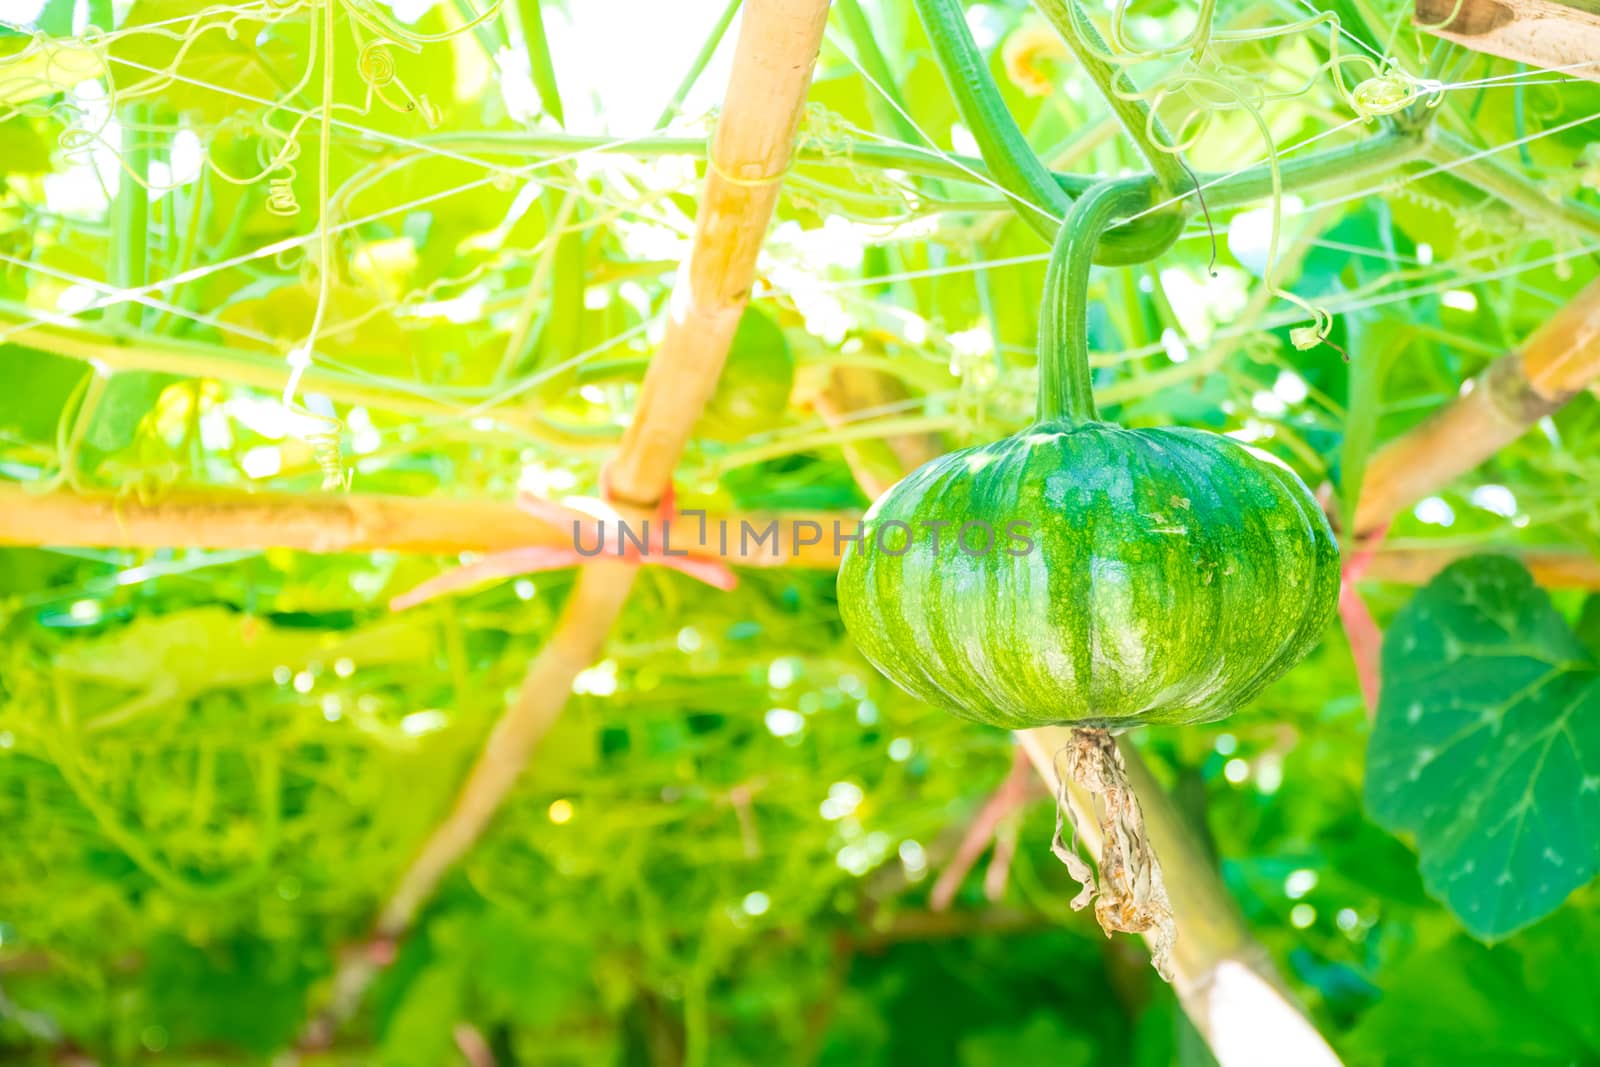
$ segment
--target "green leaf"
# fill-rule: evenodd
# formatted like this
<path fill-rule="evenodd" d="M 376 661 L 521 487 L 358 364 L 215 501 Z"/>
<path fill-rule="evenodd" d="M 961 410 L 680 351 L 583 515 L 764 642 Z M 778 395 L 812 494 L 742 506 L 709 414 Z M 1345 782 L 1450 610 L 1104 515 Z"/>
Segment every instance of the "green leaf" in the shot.
<path fill-rule="evenodd" d="M 463 961 L 448 960 L 425 969 L 410 983 L 393 1015 L 389 1018 L 381 1036 L 382 1062 L 393 1067 L 422 1067 L 449 1061 L 453 1051 L 452 1033 L 456 1024 L 462 1021 L 464 1010 L 463 996 L 467 977 L 463 972 Z"/>
<path fill-rule="evenodd" d="M 1021 1063 L 1049 1063 L 1058 1067 L 1088 1067 L 1096 1061 L 1094 1044 L 1067 1027 L 1055 1015 L 1038 1013 L 1022 1026 L 1013 1025 L 975 1033 L 962 1039 L 957 1049 L 959 1067 L 1001 1067 Z"/>
<path fill-rule="evenodd" d="M 18 344 L 0 344 L 0 381 L 5 382 L 9 394 L 26 398 L 27 403 L 7 404 L 0 408 L 0 431 L 8 430 L 34 442 L 48 442 L 54 439 L 59 418 L 76 387 L 88 370 L 86 364 L 56 356 Z"/>
<path fill-rule="evenodd" d="M 1600 594 L 1591 594 L 1585 600 L 1575 629 L 1578 637 L 1594 656 L 1600 657 Z"/>
<path fill-rule="evenodd" d="M 51 170 L 54 143 L 47 139 L 34 124 L 22 115 L 17 115 L 0 122 L 0 144 L 6 145 L 6 172 L 0 175 L 0 191 L 5 188 L 6 178 L 29 174 L 44 174 Z"/>
<path fill-rule="evenodd" d="M 35 24 L 40 32 L 55 37 L 64 37 L 72 35 L 74 9 L 78 0 L 48 0 L 45 4 L 35 20 Z"/>
<path fill-rule="evenodd" d="M 114 375 L 108 383 L 85 439 L 86 443 L 102 453 L 110 454 L 133 443 L 140 423 L 151 410 L 164 390 L 179 379 L 173 375 L 151 372 L 125 372 Z"/>
<path fill-rule="evenodd" d="M 1391 357 L 1411 339 L 1410 331 L 1394 321 L 1379 319 L 1367 313 L 1353 313 L 1346 317 L 1349 359 L 1347 408 L 1339 460 L 1340 494 L 1342 530 L 1353 531 L 1365 469 L 1376 438 L 1383 371 Z"/>
<path fill-rule="evenodd" d="M 519 0 L 513 10 L 521 29 L 524 44 L 530 63 L 530 72 L 544 111 L 564 127 L 564 112 L 543 18 L 540 0 Z"/>
<path fill-rule="evenodd" d="M 291 1042 L 304 1017 L 304 993 L 312 980 L 326 968 L 327 961 L 310 952 L 293 955 L 283 953 L 272 941 L 249 935 L 201 947 L 168 935 L 153 939 L 146 963 L 143 994 L 152 1018 L 162 1019 L 178 1044 L 225 1042 L 264 1054 Z"/>
<path fill-rule="evenodd" d="M 774 428 L 787 405 L 794 380 L 794 358 L 783 329 L 771 316 L 751 305 L 745 311 L 733 338 L 722 375 L 697 427 L 697 433 L 721 440 L 735 440 Z"/>
<path fill-rule="evenodd" d="M 293 64 L 296 46 L 276 34 L 277 26 L 267 29 L 271 16 L 244 16 L 236 20 L 194 19 L 196 8 L 189 0 L 137 0 L 109 51 L 111 73 L 121 82 L 136 84 L 160 77 L 163 71 L 178 76 L 161 90 L 161 101 L 169 107 L 217 121 L 254 104 L 248 99 L 279 99 L 285 88 L 277 72 Z M 187 33 L 127 32 L 148 24 L 187 27 L 192 19 L 194 27 Z"/>
<path fill-rule="evenodd" d="M 1382 975 L 1386 996 L 1365 1014 L 1344 1045 L 1351 1062 L 1376 1067 L 1540 1067 L 1544 1065 L 1592 1063 L 1600 1048 L 1600 1037 L 1584 955 L 1570 951 L 1573 945 L 1593 944 L 1599 930 L 1594 917 L 1571 910 L 1508 945 L 1488 949 L 1463 937 L 1407 958 L 1391 973 Z"/>
<path fill-rule="evenodd" d="M 1425 882 L 1476 937 L 1500 939 L 1545 916 L 1600 869 L 1600 668 L 1520 564 L 1504 557 L 1480 556 L 1454 563 L 1414 597 L 1391 624 L 1383 648 L 1383 693 L 1367 759 L 1366 805 L 1373 818 L 1391 831 L 1415 833 Z"/>

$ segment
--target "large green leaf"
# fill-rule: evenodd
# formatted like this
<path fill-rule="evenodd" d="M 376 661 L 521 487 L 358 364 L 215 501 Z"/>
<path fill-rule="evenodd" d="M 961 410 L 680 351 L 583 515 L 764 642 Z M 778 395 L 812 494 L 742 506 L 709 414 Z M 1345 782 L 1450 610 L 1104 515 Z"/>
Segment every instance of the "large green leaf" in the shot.
<path fill-rule="evenodd" d="M 1410 957 L 1383 976 L 1386 996 L 1364 1015 L 1346 1043 L 1347 1062 L 1377 1067 L 1522 1067 L 1593 1063 L 1600 1052 L 1600 1020 L 1596 1016 L 1586 959 L 1571 947 L 1592 943 L 1600 928 L 1592 916 L 1572 910 L 1508 944 L 1488 949 L 1463 937 Z"/>
<path fill-rule="evenodd" d="M 61 413 L 88 369 L 85 364 L 56 356 L 18 344 L 0 344 L 0 379 L 14 395 L 27 397 L 27 404 L 9 404 L 0 410 L 0 431 L 15 432 L 29 441 L 48 442 L 54 439 Z"/>
<path fill-rule="evenodd" d="M 1476 937 L 1499 939 L 1547 915 L 1600 869 L 1600 667 L 1521 565 L 1501 556 L 1464 559 L 1445 570 L 1398 614 L 1388 632 L 1383 649 L 1383 693 L 1367 759 L 1366 806 L 1385 828 L 1415 833 L 1425 882 Z"/>
<path fill-rule="evenodd" d="M 172 108 L 217 121 L 251 105 L 252 100 L 276 99 L 284 92 L 279 71 L 295 57 L 295 47 L 276 33 L 277 24 L 264 30 L 265 19 L 244 17 L 237 22 L 195 18 L 198 9 L 186 0 L 140 0 L 131 9 L 109 52 L 112 73 L 125 84 L 140 84 L 156 78 L 163 81 L 162 101 Z M 144 26 L 154 26 L 170 32 L 130 32 Z M 173 25 L 186 32 L 171 32 Z"/>
<path fill-rule="evenodd" d="M 162 392 L 177 380 L 175 376 L 163 373 L 136 371 L 115 374 L 106 384 L 105 391 L 87 432 L 85 441 L 99 452 L 108 454 L 126 447 L 134 441 L 140 423 L 155 405 Z"/>

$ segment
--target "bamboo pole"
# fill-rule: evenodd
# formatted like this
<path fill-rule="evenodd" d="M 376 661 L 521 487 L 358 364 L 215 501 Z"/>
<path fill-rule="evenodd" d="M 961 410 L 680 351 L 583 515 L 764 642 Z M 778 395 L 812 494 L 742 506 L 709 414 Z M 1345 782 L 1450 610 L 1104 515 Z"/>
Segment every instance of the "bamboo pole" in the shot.
<path fill-rule="evenodd" d="M 1366 571 L 1366 577 L 1403 584 L 1424 585 L 1455 560 L 1474 554 L 1497 553 L 1517 559 L 1529 570 L 1537 584 L 1546 588 L 1600 590 L 1600 560 L 1589 550 L 1557 547 L 1531 547 L 1464 544 L 1414 547 L 1382 546 Z"/>
<path fill-rule="evenodd" d="M 1286 994 L 1284 984 L 1264 949 L 1253 938 L 1214 866 L 1196 844 L 1165 790 L 1156 781 L 1133 747 L 1122 740 L 1117 745 L 1143 814 L 1145 830 L 1160 864 L 1178 933 L 1173 947 L 1174 989 L 1184 1010 L 1222 1067 L 1339 1067 L 1340 1060 Z M 1054 756 L 1068 745 L 1073 731 L 1067 727 L 1044 727 L 1018 733 L 1019 740 L 1053 795 L 1061 790 Z M 1093 799 L 1074 784 L 1069 786 L 1068 801 L 1077 811 L 1082 844 L 1097 858 L 1103 848 Z"/>
<path fill-rule="evenodd" d="M 682 448 L 713 389 L 753 282 L 757 254 L 770 222 L 819 49 L 827 12 L 826 0 L 752 0 L 745 8 L 691 247 L 676 281 L 665 336 L 647 371 L 638 408 L 609 474 L 612 495 L 648 508 L 667 492 Z M 637 570 L 616 562 L 585 565 L 553 634 L 531 665 L 515 701 L 497 723 L 446 819 L 436 828 L 392 893 L 377 922 L 379 938 L 392 939 L 404 932 L 445 873 L 478 839 L 567 702 L 576 675 L 598 657 L 606 636 L 622 610 Z M 335 1016 L 349 1012 L 373 967 L 357 960 L 335 984 Z"/>
<path fill-rule="evenodd" d="M 151 500 L 110 494 L 34 493 L 19 485 L 0 484 L 0 545 L 148 548 L 182 547 L 241 550 L 283 548 L 320 553 L 362 553 L 378 551 L 450 555 L 498 551 L 527 546 L 572 547 L 573 531 L 537 519 L 505 500 L 360 494 L 257 493 L 239 490 L 171 491 Z M 687 514 L 671 524 L 669 548 L 717 556 L 742 566 L 792 566 L 831 569 L 838 565 L 832 535 L 835 522 L 849 529 L 858 518 L 852 512 L 712 513 L 703 518 Z M 795 536 L 810 523 L 826 532 L 821 542 Z"/>
<path fill-rule="evenodd" d="M 726 95 L 711 146 L 691 254 L 680 269 L 670 301 L 667 330 L 642 384 L 638 404 L 611 472 L 611 489 L 623 499 L 652 506 L 669 485 L 674 468 L 695 422 L 684 414 L 699 412 L 710 397 L 753 286 L 757 258 L 790 160 L 827 14 L 827 0 L 769 0 L 748 5 L 744 11 Z"/>
<path fill-rule="evenodd" d="M 1357 537 L 1370 536 L 1415 502 L 1471 470 L 1527 431 L 1540 419 L 1555 412 L 1600 375 L 1600 281 L 1595 280 L 1531 335 L 1520 349 L 1499 358 L 1469 383 L 1469 388 L 1423 423 L 1379 449 L 1368 466 L 1355 521 Z"/>
<path fill-rule="evenodd" d="M 254 493 L 236 490 L 173 491 L 155 500 L 65 493 L 36 494 L 19 485 L 0 484 L 0 545 L 238 550 L 286 549 L 322 553 L 385 552 L 446 555 L 498 551 L 530 545 L 571 546 L 571 532 L 544 523 L 502 500 L 357 494 Z M 839 560 L 833 529 L 853 530 L 860 515 L 846 510 L 708 514 L 703 537 L 698 518 L 685 515 L 672 525 L 671 546 L 718 557 L 744 567 L 789 566 L 821 570 L 835 570 Z M 1381 546 L 1366 573 L 1367 577 L 1405 584 L 1424 584 L 1455 559 L 1480 552 L 1498 552 L 1518 558 L 1544 587 L 1600 590 L 1600 561 L 1585 550 L 1570 547 L 1447 544 Z M 857 480 L 873 498 L 899 477 L 883 461 L 856 469 Z M 907 469 L 931 457 L 929 436 L 892 441 L 889 447 Z M 796 536 L 811 523 L 824 532 L 820 542 Z"/>

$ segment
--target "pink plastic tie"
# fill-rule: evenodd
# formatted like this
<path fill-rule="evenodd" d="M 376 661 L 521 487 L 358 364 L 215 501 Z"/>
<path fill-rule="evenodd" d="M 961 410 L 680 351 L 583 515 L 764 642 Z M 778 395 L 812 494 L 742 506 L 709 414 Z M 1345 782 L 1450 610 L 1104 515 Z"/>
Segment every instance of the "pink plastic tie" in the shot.
<path fill-rule="evenodd" d="M 1388 530 L 1386 523 L 1373 533 L 1343 564 L 1338 608 L 1341 622 L 1349 643 L 1359 683 L 1370 718 L 1376 715 L 1381 691 L 1381 656 L 1382 634 L 1359 592 L 1356 585 L 1369 568 Z"/>
<path fill-rule="evenodd" d="M 640 566 L 664 566 L 726 592 L 737 586 L 737 577 L 718 556 L 669 549 L 667 527 L 676 514 L 675 495 L 670 488 L 661 500 L 655 517 L 646 521 L 643 550 L 635 540 L 623 540 L 620 518 L 602 519 L 524 491 L 518 494 L 516 506 L 529 515 L 558 528 L 571 528 L 574 538 L 572 547 L 528 546 L 494 552 L 424 582 L 389 602 L 392 611 L 400 611 L 453 592 L 491 580 L 603 561 Z M 602 500 L 611 499 L 606 476 L 602 471 Z M 595 549 L 578 552 L 579 543 L 596 545 Z"/>

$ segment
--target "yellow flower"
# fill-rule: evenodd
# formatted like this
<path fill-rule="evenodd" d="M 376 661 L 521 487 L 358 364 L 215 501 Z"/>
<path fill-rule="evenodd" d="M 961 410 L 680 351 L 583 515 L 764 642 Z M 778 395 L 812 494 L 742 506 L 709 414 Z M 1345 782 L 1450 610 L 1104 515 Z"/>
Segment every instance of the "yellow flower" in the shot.
<path fill-rule="evenodd" d="M 1065 58 L 1069 54 L 1060 38 L 1050 29 L 1040 26 L 1032 26 L 1019 29 L 1007 38 L 1003 47 L 1002 56 L 1008 78 L 1028 96 L 1048 96 L 1056 87 L 1048 73 L 1041 68 L 1040 61 Z"/>

